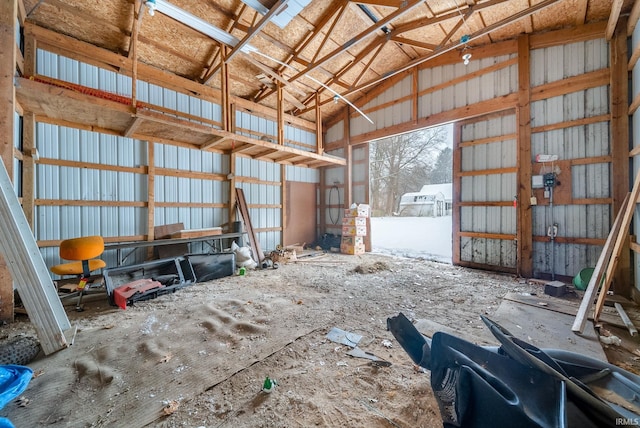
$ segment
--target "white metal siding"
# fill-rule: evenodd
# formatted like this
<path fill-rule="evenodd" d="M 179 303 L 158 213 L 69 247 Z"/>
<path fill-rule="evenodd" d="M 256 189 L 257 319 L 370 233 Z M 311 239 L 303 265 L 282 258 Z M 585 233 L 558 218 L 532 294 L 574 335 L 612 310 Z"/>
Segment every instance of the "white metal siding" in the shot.
<path fill-rule="evenodd" d="M 490 139 L 500 140 L 479 144 L 474 144 L 461 148 L 461 172 L 479 171 L 479 175 L 469 175 L 461 177 L 460 196 L 461 202 L 487 203 L 487 205 L 464 206 L 460 208 L 460 231 L 491 234 L 516 235 L 516 210 L 511 206 L 492 206 L 491 203 L 512 201 L 517 193 L 516 184 L 517 178 L 515 173 L 500 173 L 482 174 L 483 170 L 510 168 L 517 166 L 517 146 L 515 138 L 504 138 L 515 133 L 515 116 L 511 114 L 504 116 L 482 120 L 463 126 L 461 134 L 462 142 L 472 142 L 477 140 Z M 470 237 L 462 237 L 460 241 L 460 260 L 464 262 L 513 268 L 516 266 L 516 246 L 514 240 Z"/>
<path fill-rule="evenodd" d="M 607 68 L 609 59 L 608 46 L 604 38 L 535 50 L 531 54 L 531 83 L 533 87 L 594 71 Z M 609 122 L 605 121 L 555 130 L 533 133 L 531 142 L 532 162 L 537 154 L 557 154 L 560 161 L 610 155 Z M 606 238 L 611 220 L 610 215 L 610 205 L 559 205 L 555 203 L 552 212 L 548 205 L 533 206 L 533 236 L 545 236 L 552 222 L 558 224 L 558 236 L 570 238 Z M 609 114 L 609 86 L 601 86 L 531 103 L 532 128 Z M 583 268 L 595 265 L 601 248 L 597 246 L 536 241 L 533 246 L 534 274 L 541 273 L 574 276 Z M 609 163 L 596 163 L 585 165 L 573 165 L 570 171 L 561 171 L 559 178 L 568 173 L 571 178 L 571 195 L 573 199 L 611 198 L 611 168 Z M 547 164 L 549 172 L 556 167 L 551 164 Z"/>
<path fill-rule="evenodd" d="M 147 201 L 147 175 L 129 173 L 54 166 L 38 164 L 36 170 L 38 199 L 68 199 L 107 201 Z M 36 239 L 53 240 L 97 233 L 106 237 L 147 234 L 147 209 L 138 207 L 96 206 L 81 207 L 40 205 L 35 209 Z M 132 139 L 38 123 L 36 131 L 36 142 L 41 158 L 61 159 L 99 164 L 136 167 L 148 165 L 146 143 Z M 154 223 L 159 225 L 183 221 L 186 228 L 219 226 L 229 221 L 227 208 L 210 208 L 186 207 L 190 203 L 228 203 L 230 190 L 228 181 L 223 181 L 155 175 L 155 201 L 184 203 L 185 207 L 156 207 Z M 68 58 L 39 49 L 37 53 L 37 72 L 43 75 L 126 96 L 131 96 L 131 78 Z M 155 143 L 155 167 L 226 175 L 229 171 L 229 156 Z M 221 107 L 217 104 L 142 81 L 137 81 L 137 96 L 140 101 L 172 109 L 217 122 L 221 121 Z M 236 175 L 250 177 L 263 181 L 280 182 L 280 165 L 238 157 Z M 263 184 L 239 183 L 244 189 L 248 204 L 281 205 L 281 187 Z M 243 112 L 236 112 L 237 124 L 253 137 L 276 136 L 276 122 Z M 281 208 L 250 208 L 253 226 L 257 228 L 281 228 Z M 287 145 L 315 152 L 315 133 L 286 124 L 285 131 Z M 298 181 L 317 182 L 319 178 L 318 171 L 288 166 L 287 173 Z M 279 231 L 259 232 L 258 237 L 263 249 L 273 249 L 281 240 Z M 42 248 L 48 266 L 59 262 L 58 248 Z M 105 254 L 104 258 L 108 266 L 116 265 L 115 254 Z"/>

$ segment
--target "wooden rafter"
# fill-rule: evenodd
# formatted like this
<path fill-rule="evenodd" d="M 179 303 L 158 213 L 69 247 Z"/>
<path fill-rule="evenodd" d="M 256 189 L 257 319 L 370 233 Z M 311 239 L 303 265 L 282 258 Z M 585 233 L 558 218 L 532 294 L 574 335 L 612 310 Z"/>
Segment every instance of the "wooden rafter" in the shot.
<path fill-rule="evenodd" d="M 341 2 L 336 9 L 330 8 L 320 19 L 313 30 L 309 31 L 300 43 L 293 50 L 293 51 L 284 62 L 289 65 L 291 65 L 293 61 L 303 64 L 305 67 L 309 65 L 309 61 L 303 61 L 299 54 L 320 34 L 321 30 L 333 17 L 337 13 L 345 8 L 347 4 L 347 0 L 341 0 Z M 263 99 L 272 94 L 273 90 L 268 90 L 265 88 L 254 97 L 254 101 L 258 102 Z M 282 65 L 277 72 L 282 73 L 286 67 Z M 265 34 L 262 32 L 261 36 Z"/>
<path fill-rule="evenodd" d="M 332 79 L 327 82 L 327 85 L 333 84 L 338 82 L 340 78 L 352 69 L 367 57 L 373 51 L 375 51 L 372 56 L 375 57 L 382 47 L 386 44 L 386 39 L 376 38 L 364 49 L 357 55 L 351 63 L 342 68 Z M 370 60 L 369 62 L 365 67 L 365 71 L 371 64 Z M 318 91 L 323 93 L 326 89 L 322 88 Z M 354 84 L 349 85 L 351 88 Z"/>
<path fill-rule="evenodd" d="M 453 10 L 455 11 L 450 11 L 443 14 L 431 17 L 414 20 L 401 25 L 392 30 L 391 36 L 395 36 L 407 32 L 420 28 L 435 25 L 452 19 L 459 18 L 461 10 Z M 509 0 L 490 0 L 483 3 L 478 3 L 471 9 L 476 12 L 504 3 L 511 1 Z"/>
<path fill-rule="evenodd" d="M 384 44 L 380 44 L 372 54 L 369 60 L 365 65 L 363 69 L 352 83 L 352 87 L 357 86 L 366 73 L 366 72 L 370 70 L 373 62 L 378 56 L 382 50 L 384 46 Z"/>
<path fill-rule="evenodd" d="M 271 8 L 268 13 L 264 15 L 256 25 L 252 27 L 250 31 L 246 33 L 245 37 L 232 49 L 225 59 L 226 63 L 229 61 L 248 44 L 250 40 L 258 34 L 271 20 L 275 16 L 287 7 L 288 0 L 278 0 Z"/>
<path fill-rule="evenodd" d="M 357 3 L 370 5 L 372 6 L 376 6 L 393 7 L 398 8 L 402 6 L 403 2 L 403 0 L 358 0 Z"/>
<path fill-rule="evenodd" d="M 399 43 L 413 46 L 418 48 L 425 49 L 431 51 L 433 51 L 437 48 L 437 44 L 427 43 L 398 36 L 391 36 L 389 39 L 397 43 Z"/>
<path fill-rule="evenodd" d="M 256 60 L 248 54 L 245 54 L 245 59 L 265 73 L 272 77 L 276 80 L 284 85 L 289 89 L 295 91 L 301 95 L 306 96 L 305 92 L 301 90 L 281 76 L 274 70 L 267 66 Z"/>
<path fill-rule="evenodd" d="M 607 41 L 611 40 L 615 31 L 624 1 L 625 0 L 613 0 L 611 11 L 605 32 L 605 36 Z"/>
<path fill-rule="evenodd" d="M 415 7 L 424 3 L 424 0 L 410 0 L 406 6 L 397 10 L 393 13 L 382 19 L 357 35 L 353 38 L 343 45 L 310 64 L 303 70 L 294 75 L 289 81 L 295 81 L 345 52 L 350 48 L 362 42 L 384 26 L 412 11 Z"/>
<path fill-rule="evenodd" d="M 577 3 L 575 18 L 575 23 L 577 26 L 585 24 L 587 15 L 588 4 L 588 0 L 578 0 Z"/>
<path fill-rule="evenodd" d="M 438 49 L 446 45 L 456 32 L 465 24 L 465 20 L 468 19 L 468 18 L 473 11 L 472 9 L 469 9 L 465 14 L 464 18 L 461 18 L 445 36 L 441 41 L 439 45 L 438 44 Z"/>
<path fill-rule="evenodd" d="M 377 84 L 389 78 L 412 68 L 456 48 L 460 46 L 460 42 L 453 42 L 448 45 L 443 47 L 437 51 L 416 59 L 394 70 L 386 72 L 384 75 L 359 85 L 341 94 L 343 96 L 347 96 Z M 561 0 L 545 0 L 539 3 L 485 27 L 477 31 L 470 35 L 469 41 L 473 40 L 486 35 L 497 29 L 513 23 L 538 11 L 548 7 Z M 313 108 L 308 108 L 300 113 L 308 113 Z M 322 102 L 323 105 L 331 101 L 329 99 Z"/>
<path fill-rule="evenodd" d="M 327 31 L 326 30 L 325 36 L 317 49 L 315 54 L 313 57 L 311 62 L 316 61 L 320 53 L 321 53 L 334 30 L 335 27 L 344 15 L 347 10 L 346 3 L 339 11 L 336 17 Z"/>

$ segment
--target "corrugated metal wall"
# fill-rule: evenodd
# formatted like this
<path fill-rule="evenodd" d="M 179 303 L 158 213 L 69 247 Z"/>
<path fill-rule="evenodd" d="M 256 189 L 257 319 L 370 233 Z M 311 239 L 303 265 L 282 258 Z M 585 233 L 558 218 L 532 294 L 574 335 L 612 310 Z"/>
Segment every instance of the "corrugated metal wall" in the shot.
<path fill-rule="evenodd" d="M 110 237 L 147 235 L 147 207 L 110 205 L 104 202 L 148 202 L 147 174 L 91 168 L 91 164 L 136 167 L 148 165 L 147 143 L 133 139 L 38 123 L 36 130 L 36 144 L 41 158 L 89 163 L 85 168 L 36 163 L 36 198 L 46 201 L 36 206 L 35 227 L 36 240 L 55 240 L 94 234 Z M 228 204 L 230 190 L 228 181 L 173 176 L 157 173 L 155 177 L 155 225 L 182 222 L 187 229 L 219 226 L 227 222 L 229 218 L 227 207 L 187 207 L 188 204 Z M 237 156 L 236 165 L 237 186 L 243 188 L 254 228 L 259 229 L 258 238 L 263 249 L 274 249 L 281 241 L 281 165 Z M 133 86 L 129 77 L 41 50 L 37 50 L 37 73 L 43 75 L 130 97 Z M 154 147 L 154 167 L 227 175 L 230 170 L 230 156 L 156 143 Z M 217 104 L 139 80 L 136 94 L 139 100 L 217 122 L 221 121 L 221 107 Z M 275 137 L 277 129 L 275 122 L 239 110 L 236 114 L 236 125 L 244 134 L 257 138 Z M 304 150 L 315 147 L 316 139 L 313 132 L 287 125 L 285 129 L 286 145 Z M 286 172 L 288 181 L 319 182 L 319 171 L 288 165 Z M 42 248 L 43 257 L 49 266 L 60 262 L 57 247 Z M 45 200 L 89 201 L 88 206 L 49 203 Z M 116 252 L 111 251 L 103 256 L 108 266 L 116 266 Z M 145 256 L 139 250 L 134 257 L 127 259 L 127 263 L 140 262 Z"/>
<path fill-rule="evenodd" d="M 517 146 L 515 137 L 504 139 L 505 135 L 514 135 L 516 122 L 514 113 L 500 117 L 481 119 L 462 126 L 460 147 L 461 155 L 461 174 L 467 174 L 460 177 L 460 231 L 462 235 L 460 239 L 460 260 L 464 262 L 514 269 L 516 265 L 516 210 L 511 203 L 517 193 L 517 182 L 516 173 L 500 171 L 509 168 L 517 168 Z M 471 236 L 477 233 L 489 235 L 484 237 Z M 479 140 L 488 142 L 480 144 L 474 144 Z M 495 170 L 495 173 L 486 173 L 485 170 Z M 502 237 L 498 235 L 509 235 L 512 237 Z"/>
<path fill-rule="evenodd" d="M 551 264 L 551 245 L 545 235 L 550 218 L 550 208 L 543 202 L 533 207 L 534 275 L 551 274 L 573 276 L 585 267 L 595 265 L 602 246 L 574 241 L 605 240 L 611 220 L 611 169 L 609 160 L 590 159 L 611 156 L 608 117 L 597 123 L 588 118 L 609 114 L 609 89 L 606 85 L 559 96 L 531 102 L 531 150 L 533 163 L 537 154 L 555 154 L 568 165 L 566 173 L 570 176 L 567 203 L 555 204 L 553 221 L 559 225 L 558 235 L 570 241 L 554 245 L 555 265 Z M 505 235 L 498 239 L 465 237 L 461 240 L 460 259 L 471 263 L 512 268 L 517 265 L 515 244 L 507 237 L 517 233 L 516 213 L 511 204 L 517 194 L 516 173 L 481 173 L 486 169 L 517 168 L 516 117 L 512 113 L 499 119 L 482 119 L 465 125 L 461 131 L 461 150 L 460 213 L 460 232 Z M 512 54 L 474 60 L 467 66 L 461 63 L 421 68 L 418 72 L 418 111 L 415 115 L 419 121 L 444 112 L 498 99 L 502 96 L 518 93 L 518 67 L 516 52 Z M 603 38 L 531 51 L 531 88 L 594 71 L 608 69 L 609 47 Z M 375 121 L 372 125 L 360 116 L 350 119 L 351 140 L 371 132 L 379 138 L 386 128 L 394 133 L 396 124 L 409 124 L 413 121 L 411 108 L 412 76 L 408 75 L 361 107 Z M 338 122 L 327 130 L 327 141 L 341 141 L 344 122 Z M 465 144 L 484 138 L 489 139 L 481 144 Z M 564 124 L 585 119 L 586 124 Z M 514 103 L 503 108 L 516 108 Z M 551 129 L 550 125 L 563 123 Z"/>
<path fill-rule="evenodd" d="M 599 39 L 531 51 L 531 86 L 533 87 L 609 67 L 608 43 L 603 39 Z M 540 204 L 533 207 L 533 236 L 546 236 L 551 223 L 558 223 L 558 237 L 577 238 L 607 238 L 611 221 L 611 204 L 554 204 L 552 213 L 550 206 Z M 532 157 L 538 154 L 558 155 L 558 159 L 568 161 L 573 159 L 606 156 L 612 154 L 609 139 L 609 122 L 604 122 L 568 127 L 561 129 L 532 133 L 531 144 Z M 609 113 L 609 91 L 607 85 L 580 91 L 531 103 L 531 126 L 534 130 L 538 127 L 592 117 Z M 558 275 L 575 276 L 582 268 L 595 266 L 601 250 L 600 246 L 542 241 L 534 241 L 534 273 L 554 273 Z M 611 177 L 610 162 L 581 165 L 570 165 L 570 171 L 560 172 L 559 180 L 563 173 L 571 176 L 571 199 L 611 198 Z M 557 165 L 547 164 L 548 172 L 554 170 Z"/>

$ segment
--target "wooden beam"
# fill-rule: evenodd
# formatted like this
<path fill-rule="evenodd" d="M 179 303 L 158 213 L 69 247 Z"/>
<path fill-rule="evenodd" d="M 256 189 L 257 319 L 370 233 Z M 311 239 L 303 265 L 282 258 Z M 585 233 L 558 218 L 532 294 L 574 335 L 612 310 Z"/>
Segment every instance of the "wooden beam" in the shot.
<path fill-rule="evenodd" d="M 346 164 L 344 167 L 344 195 L 343 207 L 349 207 L 353 201 L 353 161 L 352 150 L 353 148 L 350 142 L 350 122 L 349 115 L 350 106 L 348 104 L 344 110 L 345 120 L 343 142 L 344 140 L 344 152 L 346 160 Z"/>
<path fill-rule="evenodd" d="M 322 116 L 320 105 L 320 94 L 316 92 L 315 99 L 316 97 L 316 106 L 315 110 L 316 118 L 316 154 L 322 155 L 324 151 L 323 135 L 323 131 Z"/>
<path fill-rule="evenodd" d="M 131 61 L 127 58 L 118 54 L 35 25 L 26 21 L 25 26 L 25 34 L 30 33 L 35 37 L 39 44 L 45 43 L 42 47 L 56 53 L 110 70 L 131 75 Z M 215 102 L 220 102 L 221 95 L 219 90 L 214 88 L 139 62 L 138 67 L 139 79 L 170 89 Z M 235 103 L 237 108 L 249 110 L 255 115 L 269 119 L 276 119 L 276 110 L 238 97 L 231 97 L 231 102 Z M 293 125 L 312 132 L 315 128 L 315 123 L 301 118 L 287 114 L 285 120 Z"/>
<path fill-rule="evenodd" d="M 223 131 L 229 131 L 230 127 L 230 113 L 229 109 L 230 99 L 230 92 L 229 77 L 228 66 L 226 61 L 226 57 L 228 49 L 225 45 L 220 45 L 221 53 L 220 75 L 221 95 L 222 123 Z"/>
<path fill-rule="evenodd" d="M 531 117 L 530 56 L 529 35 L 523 35 L 518 38 L 518 105 L 516 112 L 518 134 L 517 139 L 518 152 L 517 157 L 517 233 L 517 258 L 518 262 L 516 268 L 519 276 L 529 277 L 533 276 L 533 219 L 530 199 L 532 195 L 531 182 L 532 176 L 531 153 Z"/>
<path fill-rule="evenodd" d="M 434 51 L 438 46 L 438 45 L 415 40 L 404 37 L 396 36 L 391 36 L 390 40 L 395 42 L 423 49 L 430 51 Z"/>
<path fill-rule="evenodd" d="M 281 83 L 277 83 L 277 136 L 277 144 L 280 146 L 284 146 L 284 109 L 283 88 Z"/>
<path fill-rule="evenodd" d="M 147 199 L 147 240 L 151 241 L 155 240 L 155 209 L 156 205 L 155 194 L 155 180 L 156 176 L 155 157 L 155 143 L 150 141 L 146 141 L 148 165 L 147 168 L 147 190 L 148 194 Z M 153 256 L 153 248 L 149 247 L 147 251 L 147 256 L 149 257 Z"/>
<path fill-rule="evenodd" d="M 611 69 L 609 80 L 610 90 L 610 112 L 611 116 L 610 125 L 610 142 L 612 158 L 612 184 L 611 189 L 613 201 L 613 215 L 617 214 L 621 210 L 622 202 L 627 193 L 630 179 L 629 162 L 628 153 L 630 149 L 629 122 L 628 107 L 629 103 L 628 94 L 628 80 L 626 17 L 622 17 L 613 35 L 609 50 Z M 630 298 L 633 281 L 632 276 L 632 263 L 627 241 L 625 241 L 618 263 L 618 267 L 615 273 L 616 292 Z"/>
<path fill-rule="evenodd" d="M 369 37 L 374 33 L 391 22 L 403 16 L 414 9 L 417 6 L 423 4 L 423 0 L 411 0 L 406 3 L 406 6 L 399 8 L 395 11 L 360 33 L 341 46 L 337 48 L 320 59 L 311 63 L 310 65 L 289 79 L 290 82 L 298 79 L 338 56 L 348 49 L 353 47 Z"/>
<path fill-rule="evenodd" d="M 280 178 L 281 186 L 280 190 L 281 194 L 280 195 L 281 205 L 280 209 L 281 235 L 281 244 L 283 248 L 287 242 L 287 230 L 286 226 L 287 224 L 288 218 L 287 214 L 289 205 L 288 195 L 286 181 L 286 165 L 282 164 L 280 166 Z"/>
<path fill-rule="evenodd" d="M 128 138 L 131 138 L 132 136 L 137 130 L 140 125 L 143 121 L 144 120 L 140 117 L 137 116 L 133 117 L 131 122 L 124 132 L 123 135 Z"/>
<path fill-rule="evenodd" d="M 638 21 L 640 18 L 640 0 L 635 0 L 631 11 L 628 18 L 627 25 L 627 37 L 631 37 L 633 33 Z"/>
<path fill-rule="evenodd" d="M 0 57 L 4 59 L 0 63 L 0 119 L 0 158 L 9 177 L 13 177 L 15 124 L 16 104 L 14 81 L 16 73 L 16 50 L 17 44 L 15 28 L 18 14 L 18 0 L 0 1 Z M 14 300 L 13 281 L 8 267 L 2 260 L 2 254 L 0 254 L 0 321 L 7 322 L 12 322 L 14 318 Z"/>
<path fill-rule="evenodd" d="M 223 59 L 224 63 L 229 61 L 248 44 L 250 40 L 258 34 L 271 20 L 275 16 L 285 9 L 288 4 L 288 0 L 278 0 L 271 8 L 268 13 L 263 16 L 259 22 L 246 33 L 245 37 L 236 44 L 228 55 Z"/>
<path fill-rule="evenodd" d="M 616 29 L 624 1 L 625 0 L 613 0 L 611 11 L 605 32 L 605 37 L 607 41 L 610 41 L 612 38 Z M 625 30 L 627 25 L 624 25 Z"/>
<path fill-rule="evenodd" d="M 459 121 L 453 124 L 453 147 L 452 162 L 453 174 L 452 197 L 452 263 L 459 266 L 461 259 L 461 209 L 460 205 L 461 199 L 461 187 L 462 177 L 458 174 L 462 169 L 462 147 L 460 147 L 462 140 L 462 125 Z"/>
<path fill-rule="evenodd" d="M 132 26 L 132 34 L 130 38 L 130 42 L 128 56 L 131 61 L 132 59 L 132 74 L 131 83 L 132 87 L 131 92 L 132 107 L 136 107 L 137 103 L 137 91 L 138 69 L 137 48 L 139 31 L 143 14 L 143 10 L 144 6 L 141 0 L 135 0 L 133 5 L 134 11 L 134 18 Z"/>
<path fill-rule="evenodd" d="M 35 134 L 36 122 L 34 113 L 26 112 L 23 118 L 23 152 L 22 189 L 22 206 L 24 214 L 30 229 L 34 231 L 34 219 L 35 181 L 35 158 L 37 151 L 35 141 Z"/>
<path fill-rule="evenodd" d="M 459 47 L 461 42 L 452 42 L 441 49 L 422 57 L 417 58 L 394 70 L 387 72 L 382 76 L 373 79 L 369 81 L 356 86 L 342 93 L 341 96 L 347 96 L 378 84 L 398 74 L 405 72 L 410 69 L 447 53 Z M 470 41 L 480 38 L 498 29 L 511 24 L 518 20 L 531 15 L 543 9 L 551 6 L 561 0 L 545 0 L 506 18 L 485 27 L 477 31 L 470 35 Z M 559 44 L 558 39 L 554 43 Z"/>
<path fill-rule="evenodd" d="M 577 0 L 577 7 L 575 7 L 575 26 L 581 26 L 585 24 L 587 15 L 588 6 L 589 0 Z"/>

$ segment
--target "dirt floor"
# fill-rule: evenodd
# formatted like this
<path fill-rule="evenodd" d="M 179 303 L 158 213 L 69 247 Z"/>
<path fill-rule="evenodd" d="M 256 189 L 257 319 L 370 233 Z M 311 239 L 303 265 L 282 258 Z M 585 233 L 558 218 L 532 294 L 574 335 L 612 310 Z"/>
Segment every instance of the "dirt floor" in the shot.
<path fill-rule="evenodd" d="M 386 319 L 401 312 L 411 319 L 428 319 L 471 337 L 486 329 L 478 316 L 494 314 L 506 292 L 543 293 L 543 287 L 517 278 L 418 259 L 406 259 L 370 254 L 355 256 L 329 254 L 229 278 L 200 283 L 123 310 L 109 306 L 102 295 L 87 301 L 84 312 L 77 312 L 69 305 L 68 315 L 77 332 L 71 347 L 46 357 L 41 356 L 28 365 L 37 373 L 20 400 L 8 404 L 0 413 L 19 427 L 53 426 L 68 427 L 314 427 L 442 427 L 439 411 L 429 384 L 429 373 L 417 367 L 386 329 Z M 326 338 L 333 327 L 349 332 L 347 337 L 362 336 L 358 347 L 392 364 L 388 367 L 346 354 L 352 348 Z M 3 335 L 34 334 L 26 316 L 18 316 L 18 322 L 3 327 Z M 271 394 L 261 391 L 266 376 L 278 382 Z"/>

